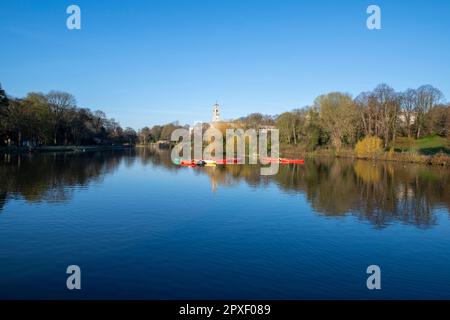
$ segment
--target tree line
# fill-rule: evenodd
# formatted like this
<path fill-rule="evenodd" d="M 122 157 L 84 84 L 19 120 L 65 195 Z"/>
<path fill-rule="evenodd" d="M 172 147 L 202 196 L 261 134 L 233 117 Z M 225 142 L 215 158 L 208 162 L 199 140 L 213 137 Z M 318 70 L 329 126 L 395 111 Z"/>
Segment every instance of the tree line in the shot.
<path fill-rule="evenodd" d="M 180 128 L 184 128 L 188 129 L 190 127 L 187 125 L 183 126 L 179 125 L 178 121 L 162 125 L 155 125 L 151 127 L 146 126 L 138 131 L 138 139 L 139 143 L 144 144 L 155 143 L 159 141 L 170 141 L 172 132 L 176 129 Z"/>
<path fill-rule="evenodd" d="M 312 106 L 278 115 L 274 120 L 275 125 L 280 131 L 280 139 L 284 142 L 290 144 L 303 144 L 313 149 L 319 146 L 331 146 L 338 150 L 343 146 L 354 146 L 358 140 L 368 136 L 374 136 L 382 139 L 386 149 L 400 136 L 418 139 L 428 135 L 450 136 L 450 110 L 449 105 L 444 104 L 444 96 L 440 90 L 429 85 L 425 85 L 415 89 L 409 89 L 403 92 L 398 92 L 386 84 L 380 84 L 374 90 L 362 93 L 353 99 L 348 93 L 334 92 L 317 97 Z"/>
<path fill-rule="evenodd" d="M 408 89 L 403 92 L 398 92 L 386 84 L 381 84 L 371 91 L 364 92 L 353 98 L 349 93 L 333 92 L 318 96 L 312 105 L 276 115 L 265 115 L 256 113 L 226 122 L 233 126 L 246 129 L 272 126 L 279 129 L 281 143 L 288 145 L 298 145 L 308 150 L 324 147 L 332 147 L 338 150 L 344 147 L 352 147 L 361 139 L 368 136 L 379 137 L 386 148 L 392 145 L 398 137 L 420 138 L 429 135 L 450 136 L 450 106 L 444 103 L 444 96 L 440 90 L 430 85 L 425 85 L 415 89 Z M 36 146 L 45 145 L 90 145 L 145 144 L 169 139 L 173 130 L 184 127 L 177 122 L 141 128 L 137 133 L 131 128 L 124 129 L 113 119 L 108 119 L 104 112 L 78 107 L 74 96 L 66 92 L 52 91 L 46 94 L 33 92 L 22 98 L 9 98 L 0 87 L 0 145 Z"/>
<path fill-rule="evenodd" d="M 409 89 L 403 92 L 398 92 L 386 84 L 381 84 L 371 91 L 364 92 L 353 98 L 350 94 L 341 92 L 333 92 L 318 96 L 312 105 L 275 115 L 265 115 L 256 113 L 226 122 L 235 128 L 252 129 L 258 129 L 262 127 L 275 127 L 279 130 L 281 143 L 288 145 L 299 145 L 310 151 L 322 147 L 332 147 L 338 150 L 344 147 L 354 147 L 359 140 L 368 136 L 381 138 L 386 149 L 399 137 L 419 138 L 430 135 L 450 136 L 450 109 L 448 104 L 444 104 L 444 96 L 440 90 L 430 85 L 425 85 L 415 89 Z M 177 122 L 166 125 L 157 125 L 151 128 L 146 127 L 138 131 L 140 143 L 153 142 L 160 140 L 170 140 L 170 133 L 176 128 L 180 127 Z"/>
<path fill-rule="evenodd" d="M 9 98 L 0 86 L 0 146 L 27 146 L 32 147 L 54 145 L 112 145 L 135 144 L 137 140 L 137 133 L 131 128 L 123 129 L 117 121 L 107 118 L 103 111 L 92 111 L 87 108 L 78 107 L 74 96 L 66 92 L 52 91 L 46 94 L 33 92 L 29 93 L 23 98 Z"/>

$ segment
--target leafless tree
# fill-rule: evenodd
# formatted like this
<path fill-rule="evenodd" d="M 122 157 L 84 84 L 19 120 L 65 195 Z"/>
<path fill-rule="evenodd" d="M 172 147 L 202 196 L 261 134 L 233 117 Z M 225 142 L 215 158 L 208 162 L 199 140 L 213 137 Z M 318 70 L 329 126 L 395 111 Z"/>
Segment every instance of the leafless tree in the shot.
<path fill-rule="evenodd" d="M 62 129 L 63 127 L 64 118 L 69 109 L 76 107 L 76 100 L 74 96 L 68 93 L 59 91 L 51 91 L 46 96 L 52 115 L 54 142 L 55 146 L 57 143 L 57 139 L 58 131 Z"/>
<path fill-rule="evenodd" d="M 409 139 L 412 135 L 412 126 L 416 119 L 416 107 L 417 95 L 417 91 L 413 89 L 408 89 L 402 93 L 400 98 L 402 113 L 402 119 L 406 127 L 406 131 Z"/>
<path fill-rule="evenodd" d="M 443 98 L 442 92 L 438 89 L 430 85 L 424 85 L 417 89 L 416 109 L 417 115 L 417 133 L 416 137 L 420 139 L 422 132 L 426 127 L 427 117 L 432 108 L 441 102 Z"/>

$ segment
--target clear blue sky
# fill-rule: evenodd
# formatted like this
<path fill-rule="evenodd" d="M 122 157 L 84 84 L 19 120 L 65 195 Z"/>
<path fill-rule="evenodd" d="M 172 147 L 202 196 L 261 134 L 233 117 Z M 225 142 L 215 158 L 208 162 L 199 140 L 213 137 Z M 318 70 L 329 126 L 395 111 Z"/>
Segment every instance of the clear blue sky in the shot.
<path fill-rule="evenodd" d="M 80 106 L 102 110 L 125 126 L 139 127 L 179 120 L 182 124 L 210 120 L 211 106 L 217 100 L 221 105 L 223 118 L 234 118 L 253 112 L 275 114 L 310 104 L 320 94 L 332 91 L 345 91 L 354 95 L 373 88 L 379 83 L 386 82 L 398 90 L 430 83 L 439 88 L 450 99 L 450 0 L 421 1 L 381 0 L 316 1 L 266 0 L 170 0 L 148 1 L 80 0 L 43 0 L 27 1 L 0 1 L 0 81 L 10 95 L 21 97 L 31 91 L 65 90 L 74 94 Z M 366 28 L 366 7 L 375 3 L 382 8 L 382 30 L 372 32 Z M 80 5 L 82 12 L 82 30 L 72 32 L 66 28 L 66 7 L 71 4 Z"/>

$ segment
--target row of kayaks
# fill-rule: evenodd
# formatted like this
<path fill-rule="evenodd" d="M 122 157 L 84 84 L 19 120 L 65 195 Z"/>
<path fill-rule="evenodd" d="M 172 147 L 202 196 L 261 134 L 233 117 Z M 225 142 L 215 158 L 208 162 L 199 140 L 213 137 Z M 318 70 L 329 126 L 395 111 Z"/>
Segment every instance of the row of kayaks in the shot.
<path fill-rule="evenodd" d="M 173 161 L 176 165 L 192 167 L 198 166 L 205 167 L 209 167 L 219 165 L 241 164 L 245 164 L 243 160 L 238 158 L 228 159 L 206 160 L 190 160 L 176 159 Z M 261 160 L 263 164 L 273 163 L 286 164 L 304 164 L 304 159 L 297 159 L 275 158 L 262 158 Z"/>
<path fill-rule="evenodd" d="M 262 163 L 277 163 L 277 162 L 281 164 L 304 164 L 304 160 L 302 159 L 296 159 L 278 158 L 262 158 Z"/>
<path fill-rule="evenodd" d="M 188 160 L 176 159 L 172 162 L 177 165 L 194 167 L 195 166 L 207 166 L 205 167 L 212 166 L 220 165 L 233 164 L 243 164 L 244 162 L 240 159 L 228 159 L 208 160 L 202 160 L 204 159 L 198 160 Z"/>

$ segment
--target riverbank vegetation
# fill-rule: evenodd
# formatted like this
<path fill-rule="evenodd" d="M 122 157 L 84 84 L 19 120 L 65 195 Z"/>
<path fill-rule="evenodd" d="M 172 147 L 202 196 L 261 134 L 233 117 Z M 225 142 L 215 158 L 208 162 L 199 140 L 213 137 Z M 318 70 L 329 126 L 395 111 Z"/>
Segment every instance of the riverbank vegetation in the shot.
<path fill-rule="evenodd" d="M 0 147 L 12 149 L 42 148 L 46 146 L 73 146 L 88 145 L 105 146 L 133 144 L 137 141 L 137 133 L 131 128 L 123 128 L 113 119 L 108 119 L 103 111 L 92 111 L 87 108 L 77 106 L 75 97 L 69 93 L 57 91 L 52 91 L 46 94 L 33 92 L 28 94 L 23 98 L 12 98 L 7 96 L 4 90 L 0 89 Z"/>
<path fill-rule="evenodd" d="M 279 129 L 282 154 L 288 156 L 327 155 L 386 160 L 445 164 L 450 165 L 450 108 L 440 90 L 430 85 L 424 85 L 417 88 L 399 92 L 385 84 L 381 84 L 371 91 L 364 92 L 353 98 L 349 93 L 333 92 L 318 96 L 312 105 L 275 115 L 265 115 L 257 113 L 225 122 L 232 127 L 246 129 L 275 128 Z M 150 128 L 145 128 L 139 131 L 140 142 L 169 138 L 170 134 L 162 135 L 161 125 Z"/>
<path fill-rule="evenodd" d="M 426 85 L 400 92 L 385 84 L 381 84 L 371 91 L 364 92 L 355 97 L 343 92 L 332 92 L 318 96 L 311 105 L 274 115 L 265 115 L 257 113 L 223 122 L 224 127 L 249 129 L 274 128 L 279 129 L 282 156 L 330 155 L 344 157 L 445 164 L 450 165 L 450 107 L 445 102 L 442 92 L 433 86 Z M 138 142 L 143 145 L 160 141 L 169 141 L 173 130 L 183 127 L 177 122 L 141 128 L 137 133 L 131 128 L 124 129 L 113 119 L 108 119 L 103 111 L 95 111 L 77 106 L 75 98 L 69 93 L 54 91 L 47 93 L 30 93 L 23 98 L 10 98 L 0 88 L 0 147 L 33 147 L 81 145 L 133 145 Z M 368 141 L 374 143 L 374 151 L 369 148 Z"/>

